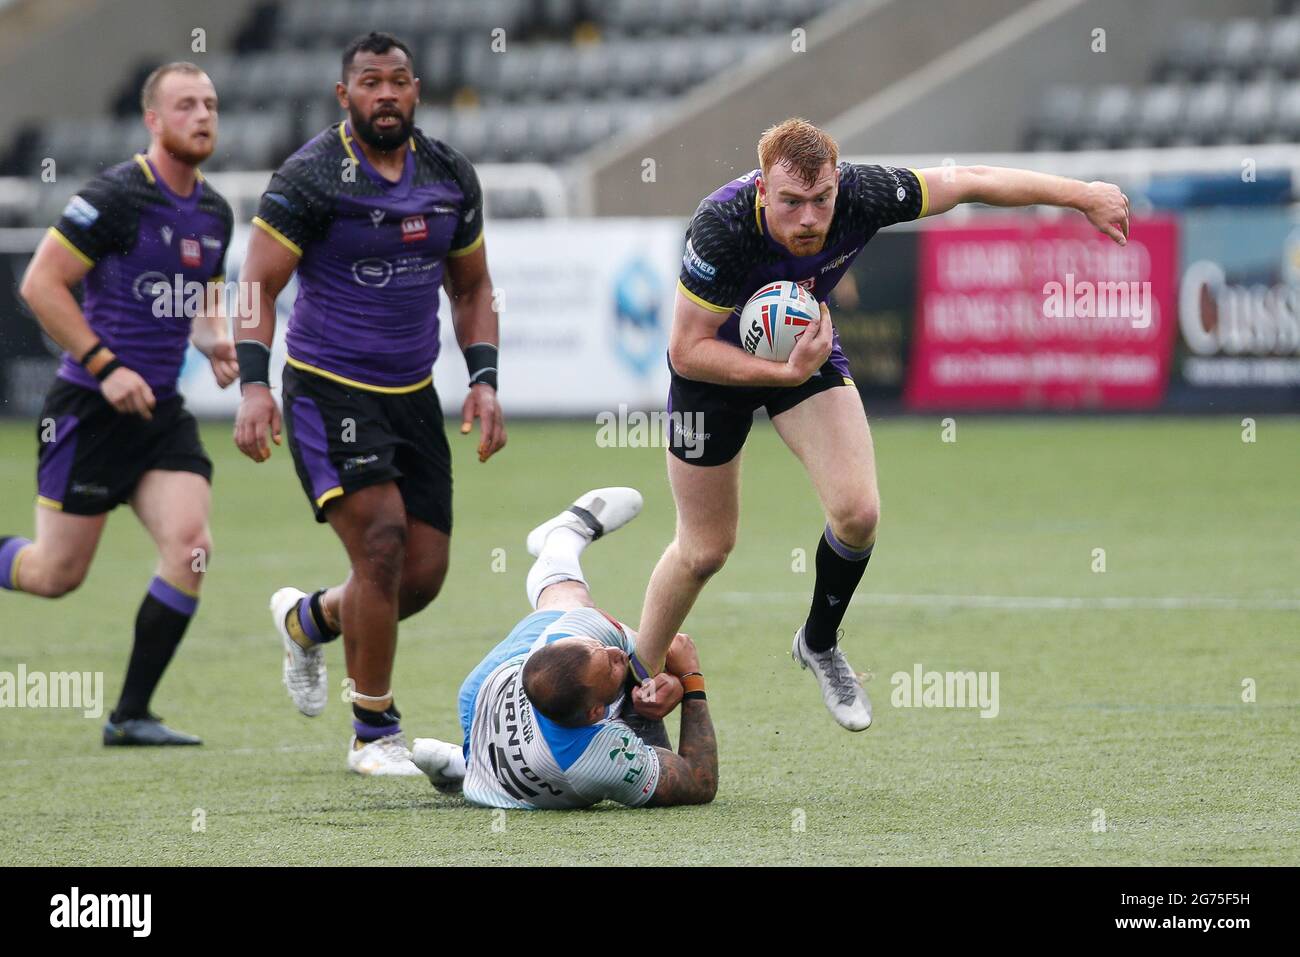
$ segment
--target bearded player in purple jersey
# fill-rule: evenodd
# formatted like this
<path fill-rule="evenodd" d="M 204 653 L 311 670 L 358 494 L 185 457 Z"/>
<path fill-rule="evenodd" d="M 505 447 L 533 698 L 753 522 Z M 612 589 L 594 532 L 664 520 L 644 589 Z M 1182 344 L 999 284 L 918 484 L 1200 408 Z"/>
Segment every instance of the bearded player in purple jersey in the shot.
<path fill-rule="evenodd" d="M 839 725 L 856 732 L 871 724 L 871 704 L 838 644 L 838 628 L 873 551 L 880 508 L 872 443 L 864 409 L 824 301 L 878 228 L 947 211 L 966 201 L 998 206 L 1052 205 L 1076 209 L 1121 246 L 1127 242 L 1129 203 L 1119 188 L 1016 169 L 954 166 L 920 170 L 840 163 L 834 139 L 804 119 L 792 118 L 765 131 L 758 145 L 759 167 L 703 199 L 688 228 L 669 348 L 671 411 L 693 425 L 689 435 L 677 430 L 670 444 L 669 475 L 677 507 L 677 534 L 653 572 L 644 603 L 632 671 L 642 679 L 662 669 L 666 651 L 708 579 L 721 568 L 735 541 L 739 507 L 740 454 L 757 408 L 765 407 L 778 434 L 807 469 L 827 519 L 816 553 L 816 577 L 810 611 L 794 635 L 793 659 L 817 676 L 824 702 Z M 753 357 L 739 346 L 739 310 L 760 287 L 777 280 L 797 281 L 821 302 L 821 320 L 801 337 L 786 363 Z"/>
<path fill-rule="evenodd" d="M 343 584 L 309 593 L 283 587 L 271 597 L 271 614 L 284 646 L 284 682 L 297 708 L 308 717 L 320 714 L 328 700 L 323 646 L 342 634 L 355 729 L 346 765 L 361 774 L 416 776 L 393 696 L 391 681 L 399 621 L 421 611 L 437 595 L 446 573 L 452 520 L 450 452 L 431 372 L 439 347 L 439 287 L 445 284 L 452 306 L 452 320 L 470 372 L 470 392 L 463 406 L 462 435 L 480 419 L 480 462 L 505 446 L 506 434 L 496 394 L 498 327 L 483 241 L 482 198 L 475 170 L 461 154 L 412 126 L 419 90 L 409 49 L 392 35 L 373 33 L 352 42 L 342 56 L 343 77 L 335 92 L 348 118 L 324 130 L 292 156 L 273 177 L 261 203 L 240 280 L 252 283 L 260 316 L 243 318 L 237 331 L 243 396 L 236 425 L 235 444 L 255 462 L 270 457 L 269 437 L 279 444 L 281 417 L 270 391 L 268 363 L 277 296 L 296 269 L 300 286 L 288 328 L 283 406 L 295 468 L 318 522 L 329 522 L 348 554 L 352 572 Z"/>
<path fill-rule="evenodd" d="M 209 77 L 193 63 L 176 62 L 155 69 L 142 87 L 142 106 L 151 141 L 148 151 L 100 173 L 74 195 L 35 253 L 19 291 L 47 334 L 65 350 L 38 424 L 40 442 L 35 540 L 0 536 L 0 588 L 55 599 L 79 587 L 86 576 L 110 511 L 128 502 L 156 543 L 161 561 L 135 620 L 134 642 L 121 695 L 102 732 L 105 745 L 195 745 L 199 738 L 170 729 L 148 710 L 152 695 L 193 617 L 212 546 L 208 523 L 212 466 L 176 386 L 189 341 L 207 356 L 223 389 L 237 377 L 236 355 L 217 292 L 232 228 L 232 209 L 204 180 L 196 167 L 214 151 L 217 129 L 217 97 Z M 70 290 L 84 280 L 84 304 L 79 306 Z M 184 303 L 180 316 L 167 307 L 173 302 Z"/>

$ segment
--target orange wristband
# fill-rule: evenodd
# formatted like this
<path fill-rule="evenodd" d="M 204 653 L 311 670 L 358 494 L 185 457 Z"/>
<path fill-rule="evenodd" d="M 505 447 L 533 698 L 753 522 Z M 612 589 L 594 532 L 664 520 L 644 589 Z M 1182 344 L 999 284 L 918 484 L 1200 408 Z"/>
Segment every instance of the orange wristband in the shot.
<path fill-rule="evenodd" d="M 98 377 L 99 373 L 117 357 L 106 347 L 95 350 L 94 352 L 84 364 L 84 368 L 93 376 Z"/>
<path fill-rule="evenodd" d="M 698 691 L 702 692 L 706 690 L 703 674 L 695 673 L 683 676 L 681 680 L 685 694 Z"/>

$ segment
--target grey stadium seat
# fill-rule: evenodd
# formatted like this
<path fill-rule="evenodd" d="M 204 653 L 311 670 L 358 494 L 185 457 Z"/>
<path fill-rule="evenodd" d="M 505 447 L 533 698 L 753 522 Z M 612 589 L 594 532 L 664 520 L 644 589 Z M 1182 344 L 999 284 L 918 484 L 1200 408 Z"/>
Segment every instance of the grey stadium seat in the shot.
<path fill-rule="evenodd" d="M 1287 85 L 1279 99 L 1272 129 L 1268 136 L 1270 142 L 1295 142 L 1300 139 L 1300 81 L 1293 81 Z"/>
<path fill-rule="evenodd" d="M 1263 31 L 1259 20 L 1247 18 L 1237 18 L 1225 24 L 1217 40 L 1212 53 L 1212 65 L 1226 70 L 1239 77 L 1248 76 L 1258 67 L 1262 47 Z"/>
<path fill-rule="evenodd" d="M 1260 142 L 1271 128 L 1280 92 L 1278 85 L 1270 80 L 1259 80 L 1242 87 L 1238 90 L 1225 124 L 1225 135 L 1228 142 L 1245 143 Z"/>
<path fill-rule="evenodd" d="M 1212 52 L 1216 45 L 1216 30 L 1214 24 L 1199 20 L 1188 20 L 1179 24 L 1176 30 L 1174 43 L 1165 60 L 1168 72 L 1184 79 L 1198 78 L 1208 72 L 1212 65 Z"/>
<path fill-rule="evenodd" d="M 1300 76 L 1300 15 L 1277 20 L 1271 25 L 1265 40 L 1263 62 L 1269 67 L 1288 77 Z"/>
<path fill-rule="evenodd" d="M 1134 135 L 1134 141 L 1139 144 L 1166 145 L 1176 135 L 1183 115 L 1185 99 L 1185 87 L 1178 84 L 1167 83 L 1147 87 L 1139 95 Z"/>
<path fill-rule="evenodd" d="M 1233 89 L 1227 84 L 1215 81 L 1209 81 L 1192 89 L 1187 99 L 1182 127 L 1175 138 L 1175 144 L 1208 144 L 1218 142 L 1223 137 L 1233 97 Z"/>

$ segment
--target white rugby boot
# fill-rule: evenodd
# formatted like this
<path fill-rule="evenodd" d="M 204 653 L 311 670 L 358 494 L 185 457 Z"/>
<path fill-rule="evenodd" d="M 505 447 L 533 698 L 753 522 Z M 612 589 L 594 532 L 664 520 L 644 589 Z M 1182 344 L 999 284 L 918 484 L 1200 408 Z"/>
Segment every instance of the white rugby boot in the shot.
<path fill-rule="evenodd" d="M 348 769 L 358 774 L 376 776 L 421 776 L 424 772 L 412 762 L 403 732 L 395 733 L 368 743 L 361 747 L 357 747 L 358 739 L 353 735 L 347 757 Z"/>
<path fill-rule="evenodd" d="M 564 511 L 530 531 L 526 540 L 527 551 L 536 558 L 541 552 L 548 534 L 557 527 L 570 528 L 591 542 L 625 525 L 638 515 L 643 505 L 643 498 L 636 489 L 625 487 L 610 487 L 592 490 L 581 496 Z"/>
<path fill-rule="evenodd" d="M 310 596 L 296 588 L 286 587 L 275 592 L 270 601 L 270 608 L 277 631 L 281 637 L 284 650 L 283 682 L 294 704 L 303 715 L 313 717 L 323 713 L 328 697 L 327 673 L 323 644 L 306 650 L 290 635 L 285 622 L 287 616 L 298 602 Z"/>
<path fill-rule="evenodd" d="M 463 749 L 461 746 L 431 738 L 415 738 L 413 743 L 411 760 L 430 780 L 434 787 L 442 793 L 451 794 L 460 793 L 466 772 Z"/>
<path fill-rule="evenodd" d="M 871 704 L 857 676 L 837 643 L 831 650 L 820 653 L 810 651 L 804 641 L 804 625 L 795 634 L 792 652 L 793 659 L 805 669 L 811 669 L 818 680 L 825 705 L 839 724 L 850 731 L 862 731 L 870 727 L 872 719 Z"/>

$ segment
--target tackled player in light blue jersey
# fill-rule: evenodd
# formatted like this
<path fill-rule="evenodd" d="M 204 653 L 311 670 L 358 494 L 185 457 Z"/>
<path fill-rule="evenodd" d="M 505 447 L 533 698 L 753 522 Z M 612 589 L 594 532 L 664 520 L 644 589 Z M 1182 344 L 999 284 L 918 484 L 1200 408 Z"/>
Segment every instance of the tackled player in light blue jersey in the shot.
<path fill-rule="evenodd" d="M 538 557 L 527 578 L 528 597 L 533 609 L 477 666 L 461 687 L 458 704 L 464 738 L 462 747 L 433 739 L 415 739 L 412 759 L 441 790 L 461 790 L 471 805 L 514 809 L 571 809 L 588 807 L 607 799 L 632 807 L 708 803 L 717 791 L 717 750 L 695 648 L 689 637 L 679 634 L 670 647 L 667 666 L 649 695 L 629 676 L 629 657 L 635 650 L 635 633 L 595 607 L 579 564 L 580 553 L 589 543 L 633 519 L 641 511 L 641 495 L 630 488 L 605 488 L 586 493 L 566 511 L 534 529 L 528 537 L 529 552 Z M 661 717 L 682 703 L 679 751 L 653 743 L 668 744 Z"/>

